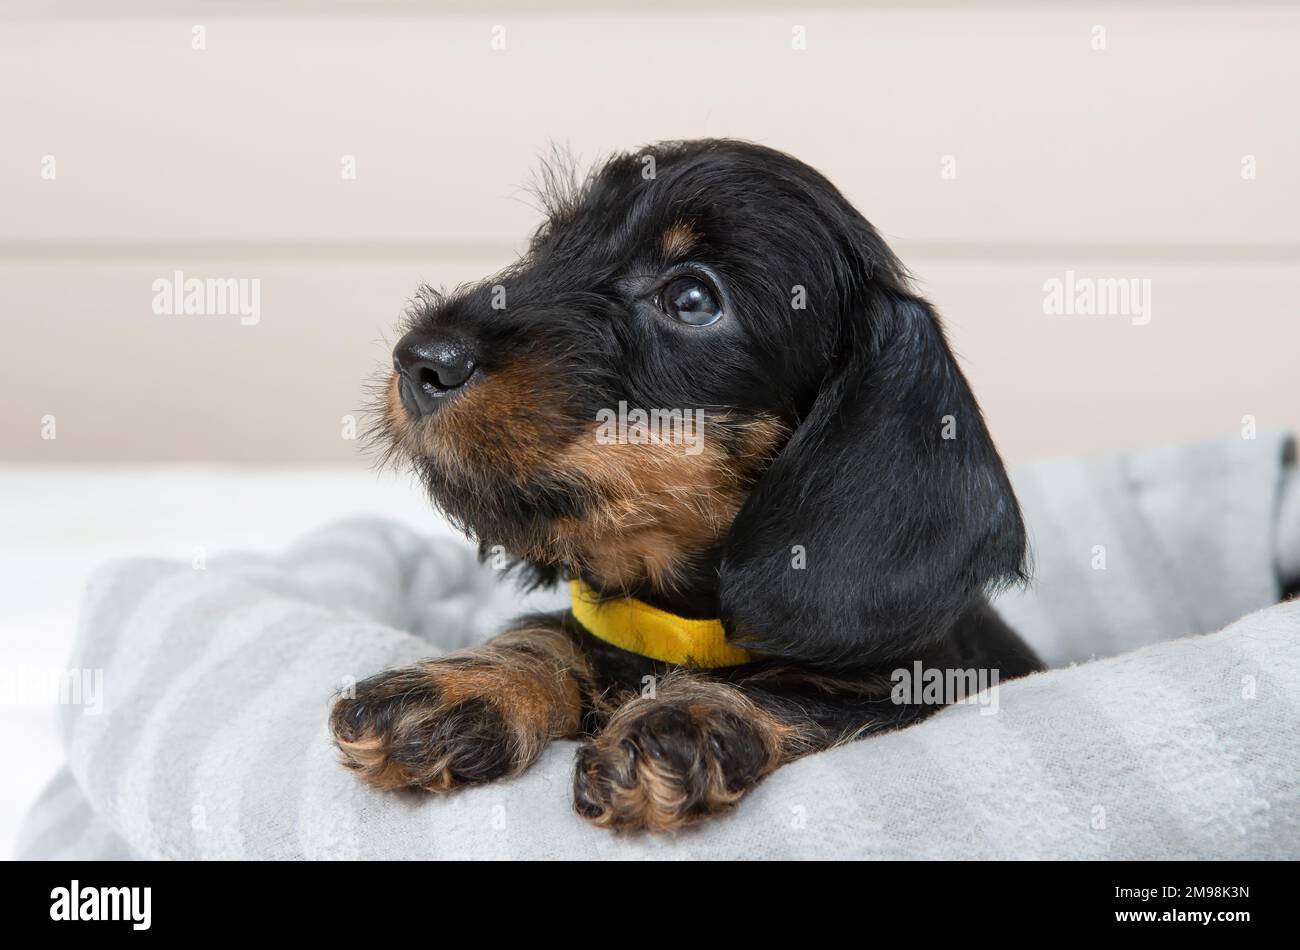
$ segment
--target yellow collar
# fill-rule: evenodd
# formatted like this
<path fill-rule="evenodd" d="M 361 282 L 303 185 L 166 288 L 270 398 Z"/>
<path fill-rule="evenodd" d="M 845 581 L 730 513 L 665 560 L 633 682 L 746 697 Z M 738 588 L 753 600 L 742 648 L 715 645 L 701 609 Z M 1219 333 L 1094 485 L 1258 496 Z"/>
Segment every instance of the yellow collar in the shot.
<path fill-rule="evenodd" d="M 570 582 L 573 614 L 580 624 L 595 637 L 629 652 L 664 662 L 699 668 L 712 668 L 744 664 L 753 661 L 748 652 L 727 642 L 724 628 L 719 620 L 698 620 L 682 618 L 633 598 L 623 598 L 601 601 L 597 592 L 580 580 Z"/>

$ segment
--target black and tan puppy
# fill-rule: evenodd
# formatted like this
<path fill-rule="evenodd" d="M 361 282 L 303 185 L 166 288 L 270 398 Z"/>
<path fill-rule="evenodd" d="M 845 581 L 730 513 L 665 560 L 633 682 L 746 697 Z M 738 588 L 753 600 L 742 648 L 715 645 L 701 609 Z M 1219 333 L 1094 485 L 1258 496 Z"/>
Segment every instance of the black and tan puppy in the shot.
<path fill-rule="evenodd" d="M 610 828 L 669 830 L 729 808 L 767 773 L 803 754 L 916 721 L 936 707 L 890 694 L 895 669 L 997 669 L 1003 679 L 1039 668 L 1035 656 L 986 604 L 988 590 L 1022 577 L 1026 540 L 1016 498 L 932 307 L 911 292 L 904 269 L 873 228 L 822 175 L 787 155 L 739 141 L 668 142 L 611 160 L 578 187 L 551 187 L 547 219 L 520 263 L 453 296 L 422 292 L 395 351 L 381 430 L 389 449 L 415 466 L 436 504 L 488 551 L 505 552 L 538 582 L 570 581 L 574 610 L 526 619 L 481 647 L 370 677 L 334 706 L 332 728 L 346 764 L 377 787 L 444 790 L 518 774 L 555 738 L 579 739 L 573 802 L 581 815 Z M 609 431 L 611 415 L 642 419 L 660 424 Z"/>

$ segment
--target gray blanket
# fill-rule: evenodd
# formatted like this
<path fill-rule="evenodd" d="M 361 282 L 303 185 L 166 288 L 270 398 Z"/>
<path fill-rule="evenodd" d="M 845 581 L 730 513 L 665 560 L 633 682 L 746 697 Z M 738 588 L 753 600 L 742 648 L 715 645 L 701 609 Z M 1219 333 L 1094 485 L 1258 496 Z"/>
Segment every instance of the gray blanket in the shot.
<path fill-rule="evenodd" d="M 999 687 L 996 715 L 979 705 L 950 706 L 919 726 L 808 757 L 766 779 L 731 816 L 672 836 L 620 836 L 585 825 L 568 805 L 574 744 L 556 742 L 524 777 L 444 797 L 370 792 L 339 766 L 325 724 L 331 693 L 353 679 L 483 638 L 523 608 L 563 602 L 557 594 L 522 597 L 475 560 L 468 544 L 423 538 L 390 523 L 347 523 L 323 529 L 276 558 L 233 557 L 204 568 L 158 561 L 114 562 L 99 571 L 86 595 L 73 667 L 103 673 L 102 696 L 63 711 L 68 765 L 35 805 L 21 837 L 20 857 L 489 858 L 833 858 L 1300 858 L 1300 603 L 1277 604 L 1281 578 L 1300 578 L 1300 481 L 1290 469 L 1291 440 L 1262 435 L 1111 457 L 1047 462 L 1014 473 L 1035 552 L 1035 585 L 1000 598 L 997 606 L 1056 669 Z"/>

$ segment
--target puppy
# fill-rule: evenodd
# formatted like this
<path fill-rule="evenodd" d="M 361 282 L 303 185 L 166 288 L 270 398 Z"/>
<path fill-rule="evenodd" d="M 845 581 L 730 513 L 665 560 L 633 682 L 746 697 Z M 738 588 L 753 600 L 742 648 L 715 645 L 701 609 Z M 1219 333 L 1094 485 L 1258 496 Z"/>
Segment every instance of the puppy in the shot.
<path fill-rule="evenodd" d="M 570 583 L 574 607 L 562 613 L 526 617 L 482 646 L 373 676 L 335 704 L 330 723 L 345 764 L 377 788 L 442 791 L 520 774 L 551 739 L 579 740 L 572 800 L 581 816 L 610 829 L 668 831 L 729 809 L 764 776 L 798 756 L 920 720 L 946 701 L 894 688 L 912 670 L 991 670 L 1004 679 L 1039 669 L 1038 659 L 986 603 L 990 590 L 1023 578 L 1027 541 L 1009 479 L 932 308 L 910 290 L 906 271 L 874 229 L 821 174 L 784 153 L 734 140 L 667 142 L 610 160 L 580 185 L 551 174 L 546 219 L 520 261 L 492 279 L 447 296 L 422 289 L 395 351 L 379 428 L 388 450 L 415 467 L 435 504 L 492 556 L 504 554 L 535 584 Z"/>

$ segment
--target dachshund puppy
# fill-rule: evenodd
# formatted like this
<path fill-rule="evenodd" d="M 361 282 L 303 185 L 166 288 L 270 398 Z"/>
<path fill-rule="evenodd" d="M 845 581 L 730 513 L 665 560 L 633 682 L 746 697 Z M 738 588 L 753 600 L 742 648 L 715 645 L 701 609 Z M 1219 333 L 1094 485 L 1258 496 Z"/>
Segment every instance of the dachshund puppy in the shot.
<path fill-rule="evenodd" d="M 579 740 L 572 800 L 580 815 L 610 829 L 668 831 L 731 808 L 761 778 L 798 756 L 920 720 L 938 707 L 897 686 L 899 670 L 992 670 L 1003 679 L 1037 670 L 1040 661 L 987 605 L 990 590 L 1023 578 L 1026 543 L 1019 504 L 933 309 L 910 290 L 906 271 L 874 229 L 820 173 L 782 153 L 734 140 L 668 142 L 610 160 L 582 184 L 551 172 L 545 221 L 522 259 L 497 276 L 448 296 L 422 289 L 394 352 L 378 428 L 389 452 L 415 466 L 435 504 L 491 555 L 505 554 L 535 584 L 570 583 L 572 610 L 526 618 L 482 646 L 370 677 L 334 706 L 330 724 L 346 765 L 375 787 L 445 790 L 519 774 L 553 738 Z"/>

